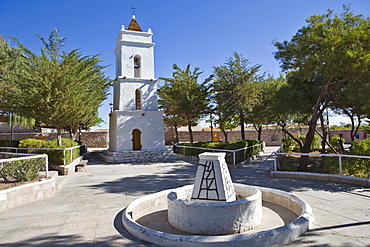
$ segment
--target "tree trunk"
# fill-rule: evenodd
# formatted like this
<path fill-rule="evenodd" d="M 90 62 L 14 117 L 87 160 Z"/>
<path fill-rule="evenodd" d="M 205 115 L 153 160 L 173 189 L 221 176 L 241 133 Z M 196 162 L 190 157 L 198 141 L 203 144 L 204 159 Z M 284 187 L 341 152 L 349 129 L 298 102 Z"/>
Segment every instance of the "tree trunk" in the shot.
<path fill-rule="evenodd" d="M 188 126 L 189 136 L 191 147 L 193 144 L 193 135 L 191 125 L 191 121 L 188 121 Z"/>
<path fill-rule="evenodd" d="M 61 129 L 59 128 L 57 128 L 57 142 L 58 146 L 62 146 L 62 142 Z"/>
<path fill-rule="evenodd" d="M 338 154 L 338 151 L 336 150 L 335 149 L 330 143 L 330 141 L 329 143 L 327 139 L 326 141 L 326 145 L 328 145 L 332 150 L 335 154 Z M 320 137 L 321 138 L 323 139 L 323 137 L 321 133 L 319 131 L 315 130 L 316 132 Z"/>
<path fill-rule="evenodd" d="M 326 147 L 327 133 L 324 118 L 324 117 L 321 113 L 320 119 L 322 135 L 321 148 L 321 154 L 325 154 L 326 152 Z M 321 167 L 325 166 L 324 165 L 325 160 L 325 156 L 321 156 Z"/>
<path fill-rule="evenodd" d="M 341 153 L 344 154 L 345 154 L 345 151 L 343 142 L 341 138 L 339 138 L 338 141 L 339 146 L 341 150 Z"/>
<path fill-rule="evenodd" d="M 244 114 L 242 113 L 240 113 L 240 118 L 241 134 L 241 139 L 245 140 L 245 133 L 244 124 L 245 126 L 244 119 Z"/>
<path fill-rule="evenodd" d="M 343 110 L 344 113 L 350 118 L 351 124 L 351 130 L 350 134 L 351 138 L 351 149 L 354 141 L 355 141 L 355 137 L 357 133 L 361 123 L 361 119 L 359 115 L 357 116 L 358 122 L 357 126 L 356 127 L 355 129 L 355 125 L 354 118 L 355 118 L 354 114 L 352 114 L 348 111 L 347 110 Z"/>
<path fill-rule="evenodd" d="M 211 115 L 210 121 L 211 135 L 211 141 L 213 141 L 213 127 L 212 114 Z"/>
<path fill-rule="evenodd" d="M 302 151 L 303 144 L 302 141 L 297 138 L 286 129 L 286 125 L 284 121 L 279 121 L 280 123 L 281 128 L 282 126 L 282 131 L 289 136 L 296 142 L 297 142 L 299 146 L 301 151 Z"/>
<path fill-rule="evenodd" d="M 81 144 L 82 142 L 82 130 L 79 126 L 78 133 L 78 143 Z"/>
<path fill-rule="evenodd" d="M 333 77 L 331 77 L 328 81 L 326 85 L 325 85 L 316 101 L 316 102 L 313 108 L 312 115 L 312 116 L 309 122 L 309 127 L 305 142 L 302 148 L 302 153 L 309 153 L 310 149 L 314 136 L 316 128 L 317 121 L 327 106 L 325 102 L 325 97 L 327 93 L 332 86 L 337 83 L 341 83 L 346 81 L 350 78 L 346 78 L 342 80 L 338 81 L 333 81 Z M 299 164 L 298 171 L 307 171 L 307 169 L 309 157 L 308 155 L 302 155 L 300 159 Z"/>
<path fill-rule="evenodd" d="M 175 135 L 177 142 L 179 142 L 179 138 L 178 127 L 176 126 L 174 126 L 175 131 Z"/>
<path fill-rule="evenodd" d="M 306 136 L 306 139 L 302 147 L 301 152 L 302 153 L 309 153 L 312 142 L 314 137 L 316 126 L 316 120 L 318 119 L 313 116 L 309 124 L 309 127 L 308 132 Z M 298 171 L 307 171 L 307 169 L 309 157 L 308 155 L 302 155 L 299 161 L 299 166 L 297 170 Z"/>
<path fill-rule="evenodd" d="M 257 130 L 258 135 L 257 139 L 260 141 L 261 141 L 262 129 L 262 125 L 257 125 L 259 126 L 255 126 L 256 132 Z"/>
<path fill-rule="evenodd" d="M 11 135 L 11 141 L 15 140 L 14 139 L 14 124 L 13 115 L 11 112 L 10 117 L 10 121 Z"/>
<path fill-rule="evenodd" d="M 224 135 L 225 142 L 228 142 L 228 138 L 227 131 L 223 129 L 222 130 L 222 131 Z"/>

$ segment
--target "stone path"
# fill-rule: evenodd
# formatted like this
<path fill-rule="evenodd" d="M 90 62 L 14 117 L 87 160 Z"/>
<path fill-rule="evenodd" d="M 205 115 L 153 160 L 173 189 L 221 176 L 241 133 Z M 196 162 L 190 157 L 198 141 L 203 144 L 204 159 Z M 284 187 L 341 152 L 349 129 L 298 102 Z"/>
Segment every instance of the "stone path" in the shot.
<path fill-rule="evenodd" d="M 85 172 L 76 173 L 62 179 L 60 188 L 53 197 L 8 210 L 0 214 L 0 246 L 151 246 L 155 246 L 136 239 L 126 232 L 121 223 L 122 210 L 132 201 L 141 196 L 166 189 L 173 188 L 193 183 L 197 165 L 183 161 L 166 163 L 128 164 L 106 164 L 96 158 L 91 158 Z M 273 147 L 267 147 L 265 153 L 242 168 L 231 170 L 231 175 L 234 182 L 275 188 L 284 190 L 295 194 L 308 202 L 313 209 L 315 218 L 313 228 L 302 237 L 286 246 L 370 246 L 370 188 L 364 188 L 328 182 L 294 179 L 270 178 L 269 173 L 273 163 L 271 152 L 277 149 Z"/>

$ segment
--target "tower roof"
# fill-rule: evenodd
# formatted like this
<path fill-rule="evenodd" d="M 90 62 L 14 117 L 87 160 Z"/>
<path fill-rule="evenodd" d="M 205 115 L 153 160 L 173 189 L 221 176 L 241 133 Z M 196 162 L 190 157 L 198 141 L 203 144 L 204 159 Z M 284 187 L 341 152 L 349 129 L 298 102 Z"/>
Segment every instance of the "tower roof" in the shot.
<path fill-rule="evenodd" d="M 140 27 L 135 18 L 135 14 L 134 16 L 133 14 L 132 19 L 127 30 L 134 31 L 142 32 L 141 28 Z"/>

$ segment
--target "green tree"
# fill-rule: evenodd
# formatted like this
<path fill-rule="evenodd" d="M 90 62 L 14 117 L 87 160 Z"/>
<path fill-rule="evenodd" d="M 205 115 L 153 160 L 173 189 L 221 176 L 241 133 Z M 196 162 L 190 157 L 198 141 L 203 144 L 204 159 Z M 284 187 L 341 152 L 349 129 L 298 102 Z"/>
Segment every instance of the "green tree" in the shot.
<path fill-rule="evenodd" d="M 56 128 L 58 133 L 58 144 L 61 145 L 61 131 L 75 126 L 90 123 L 96 117 L 98 108 L 107 96 L 109 87 L 111 81 L 106 77 L 102 71 L 105 67 L 98 64 L 102 61 L 96 56 L 82 56 L 79 50 L 75 49 L 68 53 L 61 50 L 64 45 L 65 38 L 60 37 L 57 30 L 52 30 L 47 43 L 43 38 L 39 36 L 45 47 L 41 49 L 41 55 L 37 55 L 28 49 L 13 37 L 25 57 L 18 66 L 6 75 L 3 89 L 1 95 L 5 102 L 5 109 L 9 112 L 13 112 L 20 116 L 28 118 L 33 118 L 49 127 Z"/>
<path fill-rule="evenodd" d="M 219 129 L 223 132 L 225 140 L 225 142 L 228 142 L 228 132 L 226 131 L 230 131 L 236 128 L 239 124 L 240 123 L 239 118 L 237 115 L 225 117 L 222 112 L 216 112 L 218 119 L 217 117 L 216 123 Z"/>
<path fill-rule="evenodd" d="M 20 50 L 16 47 L 11 47 L 9 42 L 4 38 L 0 35 L 0 91 L 2 91 L 5 84 L 5 79 L 8 73 L 16 69 L 21 62 L 24 57 Z M 8 117 L 8 123 L 11 128 L 11 140 L 13 140 L 13 133 L 14 125 L 19 125 L 23 127 L 31 127 L 35 125 L 35 119 L 31 118 L 25 118 L 21 116 L 15 114 L 11 112 L 5 112 L 6 99 L 2 98 L 0 100 L 0 111 L 4 115 Z"/>
<path fill-rule="evenodd" d="M 351 144 L 355 139 L 355 137 L 363 121 L 369 116 L 370 110 L 370 102 L 368 98 L 368 93 L 370 90 L 370 84 L 368 79 L 363 82 L 358 82 L 354 81 L 345 86 L 342 90 L 339 95 L 340 100 L 333 103 L 332 109 L 335 113 L 348 116 L 351 122 L 350 128 L 351 130 Z M 361 90 L 358 90 L 359 85 L 361 85 Z"/>
<path fill-rule="evenodd" d="M 261 80 L 260 87 L 260 99 L 257 103 L 252 109 L 249 113 L 246 118 L 246 122 L 252 124 L 258 133 L 258 140 L 261 140 L 261 137 L 264 124 L 265 125 L 276 123 L 274 108 L 275 103 L 273 99 L 277 92 L 286 82 L 285 78 L 282 74 L 278 76 L 280 77 L 274 78 L 272 75 L 268 75 Z"/>
<path fill-rule="evenodd" d="M 163 107 L 167 108 L 166 112 L 170 115 L 179 117 L 184 120 L 188 128 L 190 140 L 190 143 L 193 144 L 193 135 L 191 126 L 204 116 L 207 113 L 210 93 L 208 84 L 212 77 L 207 78 L 204 82 L 198 83 L 198 76 L 203 73 L 199 71 L 200 69 L 196 67 L 192 72 L 189 64 L 183 71 L 176 63 L 172 66 L 174 70 L 172 78 L 159 78 L 166 83 L 158 89 L 158 94 L 160 98 L 160 103 Z"/>
<path fill-rule="evenodd" d="M 260 78 L 257 74 L 261 66 L 262 65 L 249 66 L 250 64 L 249 60 L 240 55 L 236 52 L 234 52 L 232 57 L 227 58 L 225 64 L 214 68 L 215 79 L 212 88 L 214 101 L 217 106 L 217 111 L 220 112 L 216 115 L 222 116 L 222 121 L 232 121 L 236 114 L 239 118 L 241 129 L 241 138 L 245 140 L 245 133 L 244 128 L 246 115 L 250 113 L 255 105 L 260 101 L 260 86 L 259 88 Z"/>
<path fill-rule="evenodd" d="M 330 10 L 325 15 L 313 15 L 307 19 L 307 25 L 301 28 L 293 37 L 290 41 L 279 42 L 275 41 L 274 44 L 278 50 L 275 53 L 275 58 L 280 61 L 282 69 L 289 72 L 288 83 L 295 82 L 295 86 L 300 84 L 295 81 L 301 81 L 300 88 L 295 87 L 296 91 L 304 91 L 308 88 L 314 89 L 310 93 L 315 93 L 314 99 L 309 105 L 311 112 L 311 116 L 308 122 L 309 127 L 305 141 L 300 152 L 308 153 L 316 130 L 316 125 L 320 117 L 327 108 L 331 107 L 338 98 L 339 93 L 343 88 L 347 84 L 355 81 L 360 82 L 369 77 L 370 66 L 369 51 L 370 35 L 369 31 L 370 23 L 369 18 L 365 18 L 361 15 L 355 15 L 346 7 L 344 7 L 344 12 L 339 15 L 335 14 Z M 307 168 L 308 156 L 301 156 L 299 164 L 299 170 L 306 172 Z M 295 102 L 307 99 L 297 97 Z M 357 87 L 361 87 L 360 83 Z"/>

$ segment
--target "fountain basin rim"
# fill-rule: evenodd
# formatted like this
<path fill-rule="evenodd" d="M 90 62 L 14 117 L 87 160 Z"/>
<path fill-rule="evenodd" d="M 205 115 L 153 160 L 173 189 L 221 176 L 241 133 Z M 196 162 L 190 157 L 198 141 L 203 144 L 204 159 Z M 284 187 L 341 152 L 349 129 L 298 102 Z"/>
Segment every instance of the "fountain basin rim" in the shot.
<path fill-rule="evenodd" d="M 142 240 L 162 246 L 225 246 L 226 243 L 231 243 L 235 246 L 244 246 L 248 245 L 255 246 L 268 246 L 277 245 L 291 241 L 298 237 L 308 230 L 313 220 L 312 207 L 302 199 L 284 191 L 264 187 L 254 186 L 262 191 L 262 197 L 267 193 L 280 195 L 285 198 L 288 203 L 295 203 L 299 205 L 301 211 L 296 220 L 286 225 L 276 228 L 264 231 L 252 233 L 244 233 L 229 235 L 210 236 L 200 235 L 182 235 L 166 233 L 161 231 L 154 230 L 139 224 L 135 220 L 146 214 L 144 213 L 136 218 L 133 214 L 133 210 L 142 203 L 149 200 L 158 200 L 161 196 L 165 202 L 167 199 L 167 194 L 175 190 L 188 189 L 194 185 L 186 185 L 186 186 L 165 190 L 139 198 L 130 203 L 124 211 L 122 217 L 122 222 L 127 231 L 134 236 Z M 243 184 L 234 183 L 234 186 L 248 186 Z M 281 205 L 273 201 L 261 199 L 266 201 Z"/>
<path fill-rule="evenodd" d="M 261 192 L 257 187 L 253 186 L 247 186 L 254 190 L 253 194 L 244 198 L 239 199 L 232 201 L 226 202 L 228 201 L 221 201 L 207 202 L 197 201 L 187 200 L 180 198 L 177 197 L 177 192 L 172 190 L 167 196 L 168 199 L 173 201 L 177 201 L 179 203 L 186 205 L 191 205 L 199 207 L 221 207 L 234 205 L 238 204 L 251 202 L 255 200 L 260 197 L 261 197 Z M 185 188 L 186 186 L 182 187 L 180 188 Z"/>

